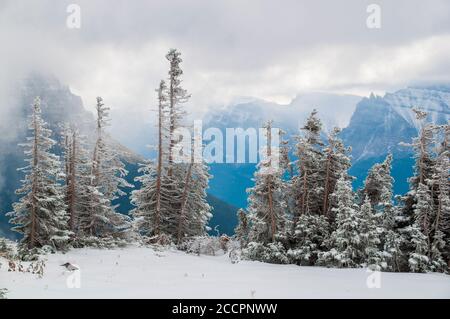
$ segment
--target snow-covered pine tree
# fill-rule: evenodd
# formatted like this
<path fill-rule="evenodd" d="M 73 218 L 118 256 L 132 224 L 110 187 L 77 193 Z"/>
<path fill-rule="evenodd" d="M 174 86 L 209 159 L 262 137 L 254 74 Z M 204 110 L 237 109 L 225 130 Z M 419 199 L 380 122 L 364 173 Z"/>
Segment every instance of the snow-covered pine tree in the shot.
<path fill-rule="evenodd" d="M 185 237 L 203 236 L 208 229 L 207 224 L 211 216 L 211 208 L 206 200 L 206 191 L 210 177 L 206 163 L 202 160 L 200 163 L 196 163 L 194 159 L 194 148 L 191 149 L 191 161 L 188 165 L 184 182 L 180 211 L 178 217 L 177 243 L 180 244 Z M 196 144 L 194 141 L 193 146 Z"/>
<path fill-rule="evenodd" d="M 141 233 L 147 236 L 154 237 L 162 236 L 164 240 L 169 239 L 179 243 L 186 237 L 203 235 L 207 229 L 206 225 L 211 215 L 211 209 L 206 200 L 206 191 L 209 179 L 208 168 L 203 161 L 197 162 L 192 160 L 187 163 L 177 160 L 177 129 L 181 128 L 181 122 L 185 113 L 182 107 L 183 103 L 187 102 L 190 96 L 181 86 L 181 77 L 183 72 L 180 66 L 182 60 L 178 51 L 173 49 L 165 56 L 170 63 L 168 85 L 162 81 L 158 90 L 159 107 L 158 112 L 158 159 L 156 164 L 149 163 L 141 168 L 143 175 L 137 178 L 143 185 L 141 189 L 133 192 L 132 203 L 137 207 L 133 212 L 137 226 Z"/>
<path fill-rule="evenodd" d="M 432 211 L 432 201 L 429 187 L 423 183 L 419 183 L 417 190 L 415 194 L 416 203 L 414 206 L 414 219 L 413 224 L 406 229 L 405 233 L 407 234 L 409 241 L 410 251 L 408 260 L 410 271 L 415 272 L 425 272 L 430 271 L 430 254 L 431 246 L 430 237 L 431 225 L 430 214 Z"/>
<path fill-rule="evenodd" d="M 118 153 L 111 147 L 105 130 L 109 123 L 109 107 L 105 106 L 101 97 L 97 97 L 96 112 L 97 117 L 96 140 L 94 148 L 93 165 L 92 170 L 93 178 L 93 182 L 100 190 L 104 194 L 108 200 L 112 201 L 127 194 L 120 188 L 130 187 L 134 187 L 124 179 L 128 172 L 125 168 L 125 164 L 121 160 Z"/>
<path fill-rule="evenodd" d="M 175 159 L 174 148 L 177 143 L 175 133 L 177 128 L 179 128 L 185 112 L 182 107 L 182 104 L 187 102 L 190 97 L 186 90 L 182 88 L 181 83 L 182 82 L 181 77 L 183 72 L 180 66 L 182 61 L 180 52 L 175 49 L 172 49 L 167 53 L 166 58 L 169 62 L 170 67 L 169 68 L 168 90 L 169 126 L 169 133 L 168 170 L 168 174 L 170 177 L 173 173 L 174 157 Z"/>
<path fill-rule="evenodd" d="M 286 225 L 287 217 L 286 213 L 285 184 L 282 178 L 285 165 L 280 163 L 279 148 L 272 145 L 272 121 L 268 121 L 264 126 L 267 144 L 262 150 L 263 155 L 258 165 L 254 176 L 255 186 L 247 190 L 249 194 L 249 204 L 248 209 L 251 228 L 249 234 L 249 243 L 245 252 L 249 258 L 268 262 L 281 263 L 287 262 L 282 242 L 287 240 Z"/>
<path fill-rule="evenodd" d="M 323 158 L 324 163 L 322 167 L 324 167 L 324 189 L 322 203 L 322 213 L 329 218 L 333 218 L 330 213 L 336 206 L 333 200 L 330 196 L 334 191 L 337 181 L 342 174 L 346 174 L 351 165 L 351 161 L 350 157 L 351 147 L 345 147 L 343 142 L 339 137 L 340 129 L 336 127 L 328 136 L 328 142 L 323 151 L 325 155 Z"/>
<path fill-rule="evenodd" d="M 321 121 L 317 117 L 317 112 L 315 109 L 308 118 L 302 130 L 305 133 L 301 136 L 297 137 L 298 142 L 296 145 L 297 167 L 299 174 L 293 177 L 292 182 L 291 195 L 293 204 L 291 208 L 293 215 L 293 228 L 295 229 L 298 219 L 303 214 L 322 214 L 324 198 L 324 186 L 323 169 L 322 165 L 324 156 L 321 150 L 323 144 L 320 137 L 322 125 Z"/>
<path fill-rule="evenodd" d="M 89 150 L 89 146 L 86 137 L 80 134 L 79 130 L 73 126 L 65 126 L 62 132 L 62 143 L 65 162 L 66 178 L 66 183 L 65 187 L 67 211 L 69 218 L 69 228 L 73 234 L 71 242 L 73 246 L 78 247 L 99 244 L 95 236 L 99 235 L 94 227 L 99 224 L 98 219 L 102 220 L 111 213 L 111 209 L 109 201 L 98 190 L 98 188 L 92 185 L 93 176 L 91 174 L 93 164 Z"/>
<path fill-rule="evenodd" d="M 429 186 L 433 178 L 435 159 L 433 152 L 435 145 L 435 138 L 436 126 L 432 123 L 426 122 L 427 113 L 417 109 L 413 109 L 416 115 L 416 119 L 421 123 L 421 128 L 419 134 L 419 136 L 413 139 L 412 144 L 404 144 L 407 146 L 412 146 L 414 153 L 415 159 L 414 176 L 409 179 L 410 186 L 410 190 L 402 199 L 404 203 L 404 207 L 403 211 L 404 215 L 410 218 L 410 224 L 413 222 L 415 213 L 415 206 L 417 202 L 417 194 L 420 183 L 421 184 Z M 434 205 L 434 194 L 432 194 L 433 201 L 431 205 Z M 431 214 L 432 210 L 427 213 Z"/>
<path fill-rule="evenodd" d="M 329 235 L 329 230 L 330 226 L 327 217 L 323 215 L 316 215 L 304 214 L 299 217 L 296 227 L 294 236 L 295 242 L 295 246 L 288 250 L 288 255 L 291 262 L 301 265 L 311 266 L 315 264 L 321 251 L 327 248 L 324 244 Z"/>
<path fill-rule="evenodd" d="M 414 222 L 413 225 L 408 227 L 407 232 L 410 237 L 410 242 L 413 249 L 409 254 L 408 260 L 410 271 L 415 272 L 426 272 L 430 270 L 430 260 L 428 256 L 429 252 L 429 248 L 426 236 L 422 232 L 417 222 Z"/>
<path fill-rule="evenodd" d="M 378 229 L 378 222 L 374 214 L 370 200 L 367 195 L 360 209 L 360 215 L 359 232 L 361 240 L 361 248 L 364 254 L 363 261 L 363 265 L 372 269 L 373 270 L 380 270 L 383 268 L 382 261 L 382 255 L 379 249 L 380 241 L 380 233 Z"/>
<path fill-rule="evenodd" d="M 105 129 L 109 122 L 109 108 L 105 106 L 101 97 L 97 97 L 96 112 L 97 118 L 96 125 L 96 138 L 94 148 L 91 171 L 91 187 L 95 188 L 91 210 L 91 221 L 85 230 L 93 236 L 102 237 L 119 236 L 123 231 L 129 227 L 130 222 L 128 217 L 122 214 L 115 212 L 115 207 L 112 206 L 111 202 L 121 196 L 126 195 L 120 188 L 127 187 L 133 187 L 124 178 L 128 173 L 118 155 L 109 145 Z"/>
<path fill-rule="evenodd" d="M 240 247 L 242 249 L 246 247 L 248 242 L 249 230 L 250 227 L 247 212 L 243 209 L 239 209 L 237 213 L 238 223 L 237 227 L 235 228 L 235 232 L 237 240 L 239 241 Z"/>
<path fill-rule="evenodd" d="M 51 137 L 52 132 L 47 126 L 41 115 L 40 98 L 36 97 L 33 104 L 33 108 L 29 123 L 30 136 L 25 144 L 21 144 L 25 149 L 27 166 L 21 169 L 25 175 L 21 187 L 16 191 L 18 195 L 22 195 L 18 202 L 13 205 L 14 212 L 8 213 L 11 218 L 10 223 L 17 225 L 12 229 L 23 235 L 20 244 L 24 252 L 45 246 L 49 246 L 55 249 L 65 249 L 70 235 L 68 228 L 68 218 L 64 201 L 65 195 L 60 182 L 64 175 L 61 169 L 60 158 L 51 152 L 53 147 L 56 143 Z"/>
<path fill-rule="evenodd" d="M 370 201 L 372 207 L 377 210 L 383 212 L 385 207 L 388 208 L 392 208 L 392 198 L 393 194 L 392 187 L 394 180 L 391 175 L 392 161 L 392 154 L 388 154 L 383 162 L 374 164 L 369 171 L 364 184 L 363 193 L 364 199 L 367 197 Z"/>
<path fill-rule="evenodd" d="M 189 100 L 190 96 L 181 84 L 182 82 L 181 77 L 183 72 L 180 66 L 182 61 L 180 52 L 175 49 L 170 49 L 165 58 L 169 61 L 169 71 L 167 95 L 168 107 L 168 152 L 167 175 L 166 182 L 169 194 L 170 207 L 163 226 L 165 234 L 169 235 L 174 241 L 177 241 L 179 226 L 180 215 L 183 203 L 183 195 L 185 188 L 185 182 L 189 165 L 181 161 L 177 161 L 177 138 L 176 133 L 179 128 L 181 128 L 182 122 L 185 112 L 182 105 Z"/>
<path fill-rule="evenodd" d="M 408 262 L 405 258 L 405 254 L 403 248 L 406 242 L 404 233 L 407 233 L 407 228 L 397 228 L 397 220 L 399 215 L 401 214 L 402 208 L 398 206 L 394 206 L 388 213 L 384 212 L 378 219 L 379 224 L 381 245 L 380 244 L 381 258 L 381 265 L 384 271 L 402 271 L 407 269 Z"/>
<path fill-rule="evenodd" d="M 168 104 L 167 87 L 165 82 L 161 81 L 157 90 L 158 100 L 158 154 L 156 166 L 151 162 L 141 165 L 139 172 L 143 175 L 136 177 L 136 181 L 141 183 L 141 188 L 132 192 L 131 203 L 137 207 L 132 212 L 138 232 L 143 235 L 151 238 L 155 237 L 155 241 L 159 240 L 157 237 L 163 232 L 165 237 L 170 235 L 166 233 L 166 225 L 172 221 L 168 219 L 174 216 L 172 209 L 172 200 L 175 195 L 173 191 L 175 181 L 168 176 L 168 149 L 169 141 L 167 111 Z"/>
<path fill-rule="evenodd" d="M 361 221 L 359 212 L 355 202 L 355 197 L 352 188 L 351 183 L 345 175 L 342 175 L 337 182 L 334 196 L 337 200 L 337 208 L 334 208 L 336 216 L 336 229 L 331 235 L 327 243 L 328 251 L 319 253 L 318 263 L 321 265 L 339 267 L 359 267 L 364 259 L 364 252 L 361 248 L 362 239 L 359 230 Z"/>
<path fill-rule="evenodd" d="M 381 259 L 380 264 L 383 270 L 392 271 L 401 271 L 401 264 L 407 262 L 403 260 L 404 255 L 401 250 L 404 240 L 403 236 L 399 231 L 398 227 L 399 208 L 394 205 L 393 198 L 393 184 L 394 180 L 391 175 L 392 163 L 392 154 L 388 154 L 383 162 L 374 164 L 369 171 L 362 190 L 361 195 L 364 199 L 368 199 L 371 205 L 374 215 L 378 222 L 380 244 L 379 246 Z"/>
<path fill-rule="evenodd" d="M 433 175 L 433 180 L 432 184 L 436 186 L 437 198 L 437 203 L 435 206 L 435 219 L 433 223 L 433 235 L 430 254 L 432 271 L 446 271 L 450 261 L 450 209 L 449 182 L 450 176 L 449 172 L 450 168 L 450 162 L 449 158 L 450 154 L 449 148 L 450 130 L 450 125 L 442 125 L 443 140 L 438 149 L 438 155 L 436 159 L 435 171 Z"/>

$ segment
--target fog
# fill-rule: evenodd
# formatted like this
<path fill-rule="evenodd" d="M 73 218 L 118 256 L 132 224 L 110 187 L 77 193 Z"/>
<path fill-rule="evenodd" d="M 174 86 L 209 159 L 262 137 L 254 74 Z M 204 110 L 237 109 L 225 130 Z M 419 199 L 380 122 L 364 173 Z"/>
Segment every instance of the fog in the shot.
<path fill-rule="evenodd" d="M 6 92 L 20 79 L 31 71 L 53 74 L 80 96 L 88 109 L 92 109 L 96 96 L 101 95 L 112 109 L 113 121 L 112 129 L 118 137 L 134 129 L 137 120 L 151 123 L 152 115 L 149 110 L 155 107 L 155 88 L 161 79 L 167 76 L 167 62 L 164 57 L 169 48 L 176 47 L 183 53 L 184 85 L 193 96 L 187 107 L 190 114 L 202 114 L 210 108 L 224 105 L 236 97 L 251 96 L 286 104 L 299 93 L 314 91 L 348 93 L 366 95 L 373 91 L 381 93 L 417 83 L 450 82 L 450 2 L 444 0 L 422 1 L 377 1 L 381 10 L 380 29 L 370 29 L 366 26 L 368 1 L 354 0 L 345 2 L 329 1 L 255 1 L 211 1 L 207 0 L 185 1 L 144 1 L 104 0 L 62 1 L 40 0 L 32 1 L 0 0 L 0 37 L 2 49 L 0 53 L 0 132 L 3 138 L 14 136 L 14 103 Z M 73 2 L 80 7 L 81 28 L 69 29 L 66 23 L 68 16 L 67 8 Z"/>

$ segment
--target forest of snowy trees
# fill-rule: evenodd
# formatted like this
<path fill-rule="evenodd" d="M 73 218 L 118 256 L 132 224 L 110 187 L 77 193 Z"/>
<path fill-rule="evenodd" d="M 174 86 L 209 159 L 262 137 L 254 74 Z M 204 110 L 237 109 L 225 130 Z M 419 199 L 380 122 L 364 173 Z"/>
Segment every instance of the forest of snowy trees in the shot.
<path fill-rule="evenodd" d="M 295 146 L 296 161 L 281 163 L 278 170 L 267 171 L 268 161 L 261 161 L 254 178 L 255 186 L 249 190 L 248 214 L 241 210 L 238 214 L 239 224 L 235 233 L 247 258 L 273 263 L 293 263 L 301 265 L 317 265 L 331 267 L 366 267 L 376 270 L 399 272 L 447 272 L 450 255 L 449 147 L 450 125 L 436 125 L 424 122 L 427 114 L 419 110 L 414 110 L 418 120 L 423 121 L 419 136 L 409 145 L 403 145 L 414 149 L 416 159 L 414 176 L 410 178 L 410 191 L 403 196 L 394 197 L 391 170 L 392 155 L 388 155 L 383 163 L 375 164 L 368 173 L 363 188 L 354 193 L 352 186 L 352 177 L 348 172 L 351 165 L 350 150 L 339 138 L 339 129 L 332 130 L 324 143 L 321 137 L 322 125 L 316 113 L 312 113 L 305 124 Z M 282 178 L 293 165 L 296 175 L 288 178 Z M 281 156 L 285 161 L 287 156 Z"/>
<path fill-rule="evenodd" d="M 280 131 L 278 147 L 272 146 L 272 122 L 268 121 L 264 126 L 267 144 L 254 177 L 254 187 L 248 190 L 248 208 L 237 211 L 239 221 L 234 238 L 240 244 L 233 247 L 243 258 L 267 262 L 330 267 L 366 267 L 376 270 L 399 272 L 447 272 L 450 257 L 449 126 L 425 123 L 426 113 L 415 109 L 417 119 L 423 122 L 418 137 L 409 145 L 415 152 L 415 174 L 410 180 L 410 191 L 403 196 L 394 196 L 391 172 L 392 155 L 370 169 L 362 189 L 354 191 L 352 185 L 350 149 L 339 139 L 340 130 L 336 127 L 324 140 L 320 116 L 314 111 L 303 126 L 292 150 Z M 21 171 L 24 175 L 21 188 L 16 191 L 20 198 L 9 214 L 13 228 L 23 236 L 18 246 L 21 259 L 34 259 L 38 254 L 90 246 L 106 248 L 138 241 L 153 245 L 173 245 L 184 249 L 188 241 L 200 246 L 202 241 L 210 241 L 207 231 L 212 209 L 205 199 L 210 176 L 206 162 L 194 160 L 194 151 L 190 151 L 190 160 L 181 163 L 174 158 L 177 142 L 176 131 L 184 125 L 185 112 L 183 105 L 191 97 L 182 86 L 181 56 L 177 50 L 170 50 L 166 56 L 169 66 L 168 78 L 161 81 L 157 89 L 157 126 L 158 138 L 156 158 L 141 165 L 131 200 L 135 208 L 127 215 L 118 213 L 113 200 L 125 195 L 123 189 L 134 187 L 125 180 L 127 172 L 119 155 L 111 145 L 107 131 L 109 112 L 101 97 L 97 98 L 95 134 L 86 135 L 73 124 L 61 123 L 59 132 L 52 132 L 42 118 L 39 97 L 35 99 L 29 122 L 29 136 L 24 145 L 27 164 Z"/>

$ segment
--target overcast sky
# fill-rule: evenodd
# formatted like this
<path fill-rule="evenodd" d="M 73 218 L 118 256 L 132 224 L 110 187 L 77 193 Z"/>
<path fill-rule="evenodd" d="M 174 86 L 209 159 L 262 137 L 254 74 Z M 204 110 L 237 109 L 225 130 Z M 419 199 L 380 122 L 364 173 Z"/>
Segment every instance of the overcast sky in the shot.
<path fill-rule="evenodd" d="M 237 96 L 251 96 L 286 103 L 300 92 L 323 91 L 362 94 L 389 91 L 419 82 L 450 82 L 450 1 L 443 0 L 423 1 L 363 1 L 235 0 L 147 0 L 96 0 L 76 1 L 36 0 L 32 1 L 0 0 L 0 86 L 34 69 L 53 73 L 80 95 L 86 105 L 94 104 L 96 95 L 101 95 L 115 110 L 125 110 L 129 113 L 140 113 L 155 105 L 154 89 L 161 78 L 166 78 L 167 64 L 164 56 L 169 47 L 179 48 L 183 54 L 184 84 L 192 95 L 190 107 L 193 112 L 224 103 Z M 381 8 L 381 29 L 370 29 L 366 27 L 367 5 L 377 3 Z M 66 25 L 67 5 L 77 3 L 81 9 L 81 29 L 69 29 Z"/>

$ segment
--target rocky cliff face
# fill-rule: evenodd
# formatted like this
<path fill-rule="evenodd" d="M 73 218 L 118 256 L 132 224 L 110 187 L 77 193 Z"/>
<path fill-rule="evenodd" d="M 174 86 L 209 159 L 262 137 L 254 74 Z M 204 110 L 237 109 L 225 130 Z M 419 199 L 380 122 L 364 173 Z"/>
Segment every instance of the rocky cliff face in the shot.
<path fill-rule="evenodd" d="M 353 148 L 353 158 L 355 162 L 373 157 L 382 156 L 390 152 L 399 157 L 408 157 L 411 152 L 398 144 L 401 142 L 410 142 L 413 137 L 417 135 L 420 129 L 420 123 L 416 120 L 412 109 L 416 107 L 428 112 L 428 121 L 438 124 L 446 123 L 450 118 L 450 87 L 442 86 L 422 87 L 402 89 L 394 93 L 388 93 L 383 97 L 372 96 L 359 102 L 348 126 L 342 133 L 343 140 Z"/>

